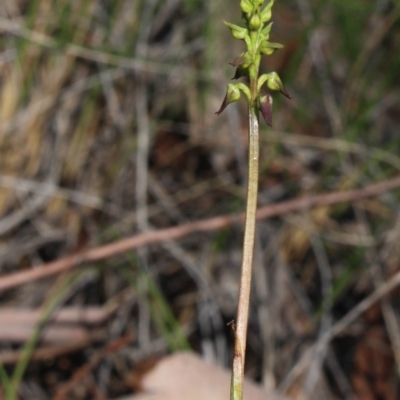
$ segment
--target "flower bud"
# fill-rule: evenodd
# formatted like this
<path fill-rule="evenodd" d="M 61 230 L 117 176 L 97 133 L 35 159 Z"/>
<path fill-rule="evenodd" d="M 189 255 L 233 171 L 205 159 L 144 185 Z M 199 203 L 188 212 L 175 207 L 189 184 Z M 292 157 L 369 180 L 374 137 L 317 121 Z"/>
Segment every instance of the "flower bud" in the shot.
<path fill-rule="evenodd" d="M 266 47 L 260 47 L 260 52 L 265 55 L 269 55 L 268 56 L 273 54 L 273 53 L 277 50 L 272 48 Z"/>
<path fill-rule="evenodd" d="M 254 8 L 253 7 L 252 3 L 248 0 L 241 0 L 240 5 L 241 11 L 246 14 L 248 14 L 252 13 Z"/>
<path fill-rule="evenodd" d="M 272 127 L 272 105 L 273 103 L 272 96 L 268 94 L 259 98 L 259 107 L 262 115 L 265 121 L 268 126 Z"/>
<path fill-rule="evenodd" d="M 235 67 L 241 66 L 245 68 L 247 68 L 250 66 L 251 62 L 251 57 L 248 52 L 243 52 L 237 57 L 236 57 L 234 61 L 230 63 L 229 64 Z"/>
<path fill-rule="evenodd" d="M 279 91 L 282 89 L 283 85 L 281 80 L 276 72 L 271 72 L 273 73 L 270 73 L 268 78 L 267 81 L 267 87 L 272 90 Z"/>
<path fill-rule="evenodd" d="M 227 105 L 236 101 L 239 100 L 240 96 L 240 91 L 236 84 L 228 84 L 227 92 L 220 108 L 215 114 L 219 115 L 223 112 Z"/>
<path fill-rule="evenodd" d="M 246 69 L 242 67 L 239 66 L 236 70 L 234 76 L 230 79 L 235 80 L 237 80 L 243 77 L 248 76 L 248 69 Z"/>
<path fill-rule="evenodd" d="M 230 28 L 232 35 L 235 39 L 244 40 L 247 35 L 247 29 L 225 21 L 224 20 L 224 24 Z"/>
<path fill-rule="evenodd" d="M 262 5 L 264 1 L 265 0 L 253 0 L 253 3 L 255 7 L 258 7 Z"/>
<path fill-rule="evenodd" d="M 249 22 L 249 24 L 250 28 L 257 31 L 261 26 L 262 23 L 261 20 L 260 16 L 257 11 L 256 13 L 253 14 Z"/>
<path fill-rule="evenodd" d="M 267 83 L 267 86 L 270 90 L 279 91 L 283 94 L 290 99 L 291 98 L 289 94 L 286 92 L 284 88 L 281 80 L 276 72 L 271 72 L 273 73 L 270 73 L 266 83 Z"/>
<path fill-rule="evenodd" d="M 283 48 L 283 45 L 282 45 L 278 43 L 273 43 L 266 41 L 268 40 L 263 40 L 260 45 L 260 51 L 262 54 L 269 55 L 273 54 L 277 49 Z"/>
<path fill-rule="evenodd" d="M 274 3 L 274 0 L 270 0 L 270 1 L 261 12 L 261 19 L 263 23 L 267 22 L 271 19 L 272 13 L 272 11 L 271 10 Z"/>
<path fill-rule="evenodd" d="M 252 62 L 251 57 L 248 53 L 249 52 L 243 52 L 231 63 L 229 64 L 237 68 L 235 72 L 235 74 L 232 78 L 232 79 L 236 79 L 235 80 L 248 75 L 248 69 Z"/>
<path fill-rule="evenodd" d="M 267 22 L 271 19 L 272 15 L 272 11 L 270 10 L 269 10 L 265 12 L 264 11 L 262 12 L 261 17 L 263 23 Z"/>

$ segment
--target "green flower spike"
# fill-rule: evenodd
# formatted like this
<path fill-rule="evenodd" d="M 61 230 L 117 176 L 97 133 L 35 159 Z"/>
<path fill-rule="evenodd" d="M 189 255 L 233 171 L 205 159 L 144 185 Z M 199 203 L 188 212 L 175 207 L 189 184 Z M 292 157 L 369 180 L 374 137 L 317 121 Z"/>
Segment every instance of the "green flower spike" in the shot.
<path fill-rule="evenodd" d="M 284 46 L 282 44 L 269 42 L 269 38 L 273 22 L 269 22 L 272 16 L 272 8 L 275 0 L 270 0 L 264 7 L 264 0 L 240 0 L 240 7 L 245 27 L 243 27 L 224 21 L 224 23 L 230 30 L 232 35 L 235 39 L 244 40 L 247 50 L 243 52 L 230 64 L 237 68 L 232 79 L 236 80 L 240 78 L 245 77 L 251 81 L 249 86 L 244 84 L 228 85 L 228 90 L 220 109 L 216 112 L 217 116 L 221 114 L 228 104 L 238 100 L 240 97 L 240 90 L 246 93 L 249 102 L 249 106 L 253 107 L 257 105 L 268 125 L 271 125 L 272 99 L 270 95 L 265 96 L 260 94 L 262 86 L 266 84 L 267 88 L 274 91 L 279 91 L 290 99 L 289 95 L 285 90 L 279 76 L 274 72 L 262 75 L 258 77 L 259 73 L 260 63 L 262 55 L 270 55 Z"/>

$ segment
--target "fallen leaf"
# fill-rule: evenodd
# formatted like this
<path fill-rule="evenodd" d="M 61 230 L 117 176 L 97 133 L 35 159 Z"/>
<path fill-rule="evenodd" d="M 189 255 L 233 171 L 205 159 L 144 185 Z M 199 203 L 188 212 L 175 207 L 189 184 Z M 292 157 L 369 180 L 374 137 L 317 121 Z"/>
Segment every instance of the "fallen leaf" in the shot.
<path fill-rule="evenodd" d="M 141 384 L 142 392 L 136 395 L 119 398 L 118 400 L 203 400 L 228 400 L 230 388 L 230 371 L 206 362 L 197 355 L 192 353 L 176 353 L 163 359 L 143 377 Z M 244 398 L 247 400 L 286 400 L 287 398 L 283 396 L 264 389 L 260 386 L 246 379 L 244 390 Z"/>

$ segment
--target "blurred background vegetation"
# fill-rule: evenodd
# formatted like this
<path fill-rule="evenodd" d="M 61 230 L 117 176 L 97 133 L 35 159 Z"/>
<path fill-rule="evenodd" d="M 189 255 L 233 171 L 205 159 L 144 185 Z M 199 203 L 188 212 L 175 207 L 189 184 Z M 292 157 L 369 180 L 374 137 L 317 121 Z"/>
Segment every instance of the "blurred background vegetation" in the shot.
<path fill-rule="evenodd" d="M 231 104 L 220 117 L 215 116 L 234 70 L 229 64 L 245 47 L 231 37 L 222 20 L 240 23 L 239 0 L 1 0 L 0 13 L 0 276 L 30 269 L 80 251 L 142 232 L 244 210 L 245 198 L 247 129 L 245 101 Z M 339 337 L 324 347 L 299 375 L 294 372 L 298 361 L 330 326 L 400 268 L 400 193 L 395 191 L 359 203 L 323 207 L 258 222 L 254 288 L 249 329 L 247 374 L 267 387 L 280 389 L 297 399 L 399 399 L 399 319 L 397 294 L 369 311 Z M 274 94 L 273 129 L 262 124 L 262 146 L 259 206 L 303 196 L 360 187 L 398 175 L 400 167 L 400 78 L 400 4 L 393 0 L 277 0 L 273 10 L 272 40 L 286 46 L 263 62 L 263 72 L 278 71 L 292 100 Z M 66 398 L 93 399 L 93 385 L 108 399 L 134 391 L 130 376 L 140 362 L 180 349 L 192 349 L 226 367 L 231 359 L 232 334 L 226 323 L 235 318 L 241 251 L 242 228 L 239 224 L 216 232 L 190 234 L 178 241 L 161 243 L 80 267 L 72 273 L 19 286 L 0 294 L 1 309 L 41 309 L 43 321 L 57 308 L 105 309 L 107 316 L 95 327 L 76 325 L 87 336 L 71 350 L 57 352 L 43 339 L 35 341 L 35 331 L 28 331 L 31 347 L 15 337 L 0 336 L 0 358 L 8 375 L 14 374 L 21 399 L 52 399 L 74 372 L 108 344 L 133 332 L 132 342 L 101 360 L 91 371 L 91 379 L 74 388 Z M 63 339 L 59 333 L 56 342 L 59 347 L 77 339 L 72 332 Z M 25 366 L 21 362 L 21 349 L 25 349 L 26 359 L 36 354 L 36 359 Z M 40 357 L 40 347 L 53 349 L 47 357 Z M 8 379 L 1 373 L 3 387 Z"/>

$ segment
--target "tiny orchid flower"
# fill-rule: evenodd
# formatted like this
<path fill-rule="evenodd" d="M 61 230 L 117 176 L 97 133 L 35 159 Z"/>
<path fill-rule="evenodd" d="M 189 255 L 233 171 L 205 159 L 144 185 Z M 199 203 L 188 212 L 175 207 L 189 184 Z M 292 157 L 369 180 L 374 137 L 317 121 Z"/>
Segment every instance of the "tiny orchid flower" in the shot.
<path fill-rule="evenodd" d="M 240 96 L 241 96 L 240 91 L 243 91 L 247 98 L 249 99 L 250 97 L 250 93 L 248 87 L 242 83 L 237 83 L 235 84 L 228 84 L 227 91 L 226 95 L 220 108 L 215 114 L 219 115 L 223 112 L 227 105 L 236 101 L 239 100 Z"/>
<path fill-rule="evenodd" d="M 228 86 L 226 95 L 220 108 L 215 114 L 219 115 L 223 112 L 227 105 L 240 99 L 240 91 L 235 84 L 229 84 Z"/>

